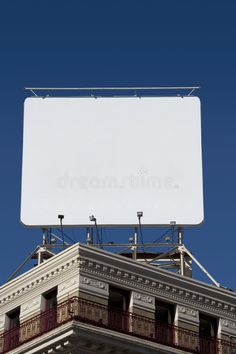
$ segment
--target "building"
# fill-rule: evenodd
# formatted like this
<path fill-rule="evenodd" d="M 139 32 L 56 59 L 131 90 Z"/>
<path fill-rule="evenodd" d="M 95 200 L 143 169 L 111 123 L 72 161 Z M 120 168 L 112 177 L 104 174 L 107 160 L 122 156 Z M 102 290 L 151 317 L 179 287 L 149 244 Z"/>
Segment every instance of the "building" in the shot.
<path fill-rule="evenodd" d="M 236 353 L 236 294 L 231 291 L 213 286 L 167 271 L 158 269 L 153 266 L 142 264 L 137 261 L 91 246 L 76 244 L 0 287 L 0 353 L 29 354 L 69 353 L 87 354 L 98 353 L 131 354 L 174 353 L 231 354 Z"/>

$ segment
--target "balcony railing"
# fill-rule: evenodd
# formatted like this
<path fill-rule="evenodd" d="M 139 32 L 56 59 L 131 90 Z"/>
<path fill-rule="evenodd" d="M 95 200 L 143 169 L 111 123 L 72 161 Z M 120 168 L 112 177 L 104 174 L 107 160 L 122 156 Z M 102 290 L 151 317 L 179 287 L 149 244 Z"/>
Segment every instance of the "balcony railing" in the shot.
<path fill-rule="evenodd" d="M 61 303 L 51 310 L 42 313 L 33 317 L 29 320 L 21 323 L 18 327 L 0 334 L 0 353 L 5 353 L 47 332 L 72 320 L 80 321 L 81 322 L 127 334 L 161 344 L 198 354 L 231 354 L 236 352 L 236 344 L 215 338 L 201 338 L 197 332 L 190 331 L 173 325 L 163 325 L 157 322 L 153 319 L 141 316 L 128 312 L 121 312 L 103 305 L 74 297 L 62 303 Z"/>

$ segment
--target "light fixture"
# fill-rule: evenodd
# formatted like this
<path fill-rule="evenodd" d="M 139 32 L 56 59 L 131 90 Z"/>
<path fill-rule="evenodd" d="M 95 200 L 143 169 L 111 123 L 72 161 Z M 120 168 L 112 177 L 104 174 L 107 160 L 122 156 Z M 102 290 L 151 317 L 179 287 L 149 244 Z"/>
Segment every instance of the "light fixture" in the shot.
<path fill-rule="evenodd" d="M 95 219 L 94 215 L 90 215 L 92 216 L 89 216 L 90 221 L 95 222 L 96 222 L 96 217 Z"/>
<path fill-rule="evenodd" d="M 58 214 L 58 218 L 60 221 L 61 231 L 62 235 L 62 239 L 63 247 L 65 243 L 64 238 L 64 234 L 62 220 L 64 219 L 64 215 L 62 214 Z"/>
<path fill-rule="evenodd" d="M 138 211 L 137 214 L 138 219 L 139 218 L 143 217 L 143 212 L 142 211 Z"/>

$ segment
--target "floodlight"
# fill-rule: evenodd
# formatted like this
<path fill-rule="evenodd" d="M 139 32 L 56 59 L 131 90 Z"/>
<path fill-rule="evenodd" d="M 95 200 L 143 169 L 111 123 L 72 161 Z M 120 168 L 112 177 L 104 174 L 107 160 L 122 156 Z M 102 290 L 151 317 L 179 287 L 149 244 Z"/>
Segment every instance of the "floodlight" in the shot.
<path fill-rule="evenodd" d="M 100 239 L 100 236 L 99 231 L 97 223 L 97 220 L 94 215 L 90 215 L 92 216 L 89 216 L 90 221 L 94 222 L 96 230 L 97 240 L 97 245 L 98 243 L 101 247 L 102 241 L 102 234 Z"/>
<path fill-rule="evenodd" d="M 143 217 L 143 212 L 142 211 L 138 211 L 137 214 L 138 219 L 139 218 Z"/>
<path fill-rule="evenodd" d="M 61 230 L 62 236 L 62 240 L 63 246 L 65 242 L 64 241 L 64 234 L 62 220 L 64 219 L 64 215 L 60 214 L 59 213 L 58 218 L 60 221 Z"/>

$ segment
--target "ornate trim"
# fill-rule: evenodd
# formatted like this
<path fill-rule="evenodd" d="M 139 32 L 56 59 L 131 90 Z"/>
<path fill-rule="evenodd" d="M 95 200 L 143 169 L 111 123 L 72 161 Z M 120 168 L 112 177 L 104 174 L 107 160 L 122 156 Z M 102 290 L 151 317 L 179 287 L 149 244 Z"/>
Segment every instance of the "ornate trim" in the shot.
<path fill-rule="evenodd" d="M 95 288 L 101 289 L 105 291 L 108 291 L 108 284 L 105 283 L 100 281 L 89 278 L 82 276 L 80 276 L 80 283 L 85 284 L 87 286 L 89 286 Z"/>
<path fill-rule="evenodd" d="M 149 304 L 154 305 L 154 297 L 147 295 L 142 294 L 137 292 L 133 292 L 134 299 L 135 299 L 141 302 Z"/>
<path fill-rule="evenodd" d="M 219 316 L 226 317 L 236 318 L 236 308 L 231 305 L 203 295 L 178 287 L 155 280 L 154 282 L 151 278 L 143 277 L 134 273 L 123 271 L 119 268 L 113 267 L 84 258 L 85 259 L 80 259 L 80 268 L 84 273 L 82 274 L 89 274 L 97 277 L 98 278 L 107 279 L 108 282 L 119 283 L 131 289 L 136 289 L 154 296 L 164 298 L 168 301 L 171 300 L 175 303 L 182 304 L 199 309 L 212 313 L 213 312 Z"/>
<path fill-rule="evenodd" d="M 136 291 L 133 291 L 131 297 L 130 306 L 135 308 L 139 308 L 145 311 L 151 311 L 151 312 L 155 311 L 155 298 L 152 296 L 148 294 L 144 294 Z"/>
<path fill-rule="evenodd" d="M 219 289 L 210 288 L 209 286 L 199 285 L 186 278 L 176 280 L 173 275 L 166 272 L 155 272 L 150 266 L 150 277 L 147 273 L 147 270 L 141 265 L 129 260 L 124 259 L 120 256 L 114 255 L 104 251 L 82 245 L 77 244 L 68 249 L 28 272 L 9 283 L 4 285 L 0 289 L 0 303 L 2 312 L 6 309 L 2 306 L 10 307 L 13 300 L 15 304 L 21 301 L 23 303 L 29 301 L 39 295 L 40 290 L 44 288 L 49 284 L 55 284 L 59 285 L 63 280 L 67 280 L 75 275 L 81 274 L 81 276 L 94 278 L 92 283 L 87 284 L 80 280 L 82 285 L 92 288 L 97 286 L 100 291 L 108 291 L 106 282 L 115 284 L 119 283 L 128 288 L 136 290 L 141 293 L 162 298 L 184 306 L 206 311 L 209 313 L 214 313 L 218 316 L 223 318 L 236 319 L 236 298 L 235 293 L 229 294 L 225 293 Z M 184 289 L 185 283 L 190 289 L 192 283 L 195 291 Z M 228 302 L 217 300 L 219 295 Z M 94 260 L 99 258 L 99 262 Z M 104 289 L 102 284 L 106 284 Z"/>
<path fill-rule="evenodd" d="M 195 310 L 188 307 L 180 306 L 178 308 L 180 313 L 184 314 L 185 315 L 190 317 L 194 317 L 197 318 L 198 316 L 198 311 Z"/>
<path fill-rule="evenodd" d="M 0 301 L 0 305 L 2 306 L 12 301 L 20 296 L 24 295 L 29 292 L 43 284 L 47 283 L 53 279 L 56 278 L 60 277 L 67 271 L 72 268 L 77 267 L 78 269 L 78 265 L 79 261 L 76 257 L 76 259 L 73 259 L 69 262 L 64 263 L 60 266 L 54 266 L 56 267 L 52 270 L 39 277 L 35 277 L 35 279 L 27 284 L 24 284 L 24 286 L 18 288 L 16 291 L 12 292 L 7 296 L 1 298 Z M 33 272 L 32 275 L 33 277 Z"/>
<path fill-rule="evenodd" d="M 236 322 L 235 322 L 228 320 L 222 320 L 222 325 L 225 327 L 227 327 L 236 331 Z"/>
<path fill-rule="evenodd" d="M 77 279 L 74 277 L 68 281 L 64 282 L 63 283 L 58 285 L 58 293 L 60 296 L 60 292 L 63 292 L 69 288 L 73 287 L 74 285 L 78 285 L 79 283 L 78 279 Z"/>
<path fill-rule="evenodd" d="M 36 307 L 36 306 L 40 305 L 40 301 L 38 300 L 33 300 L 28 302 L 22 306 L 22 311 L 24 312 L 32 308 L 32 307 Z"/>

